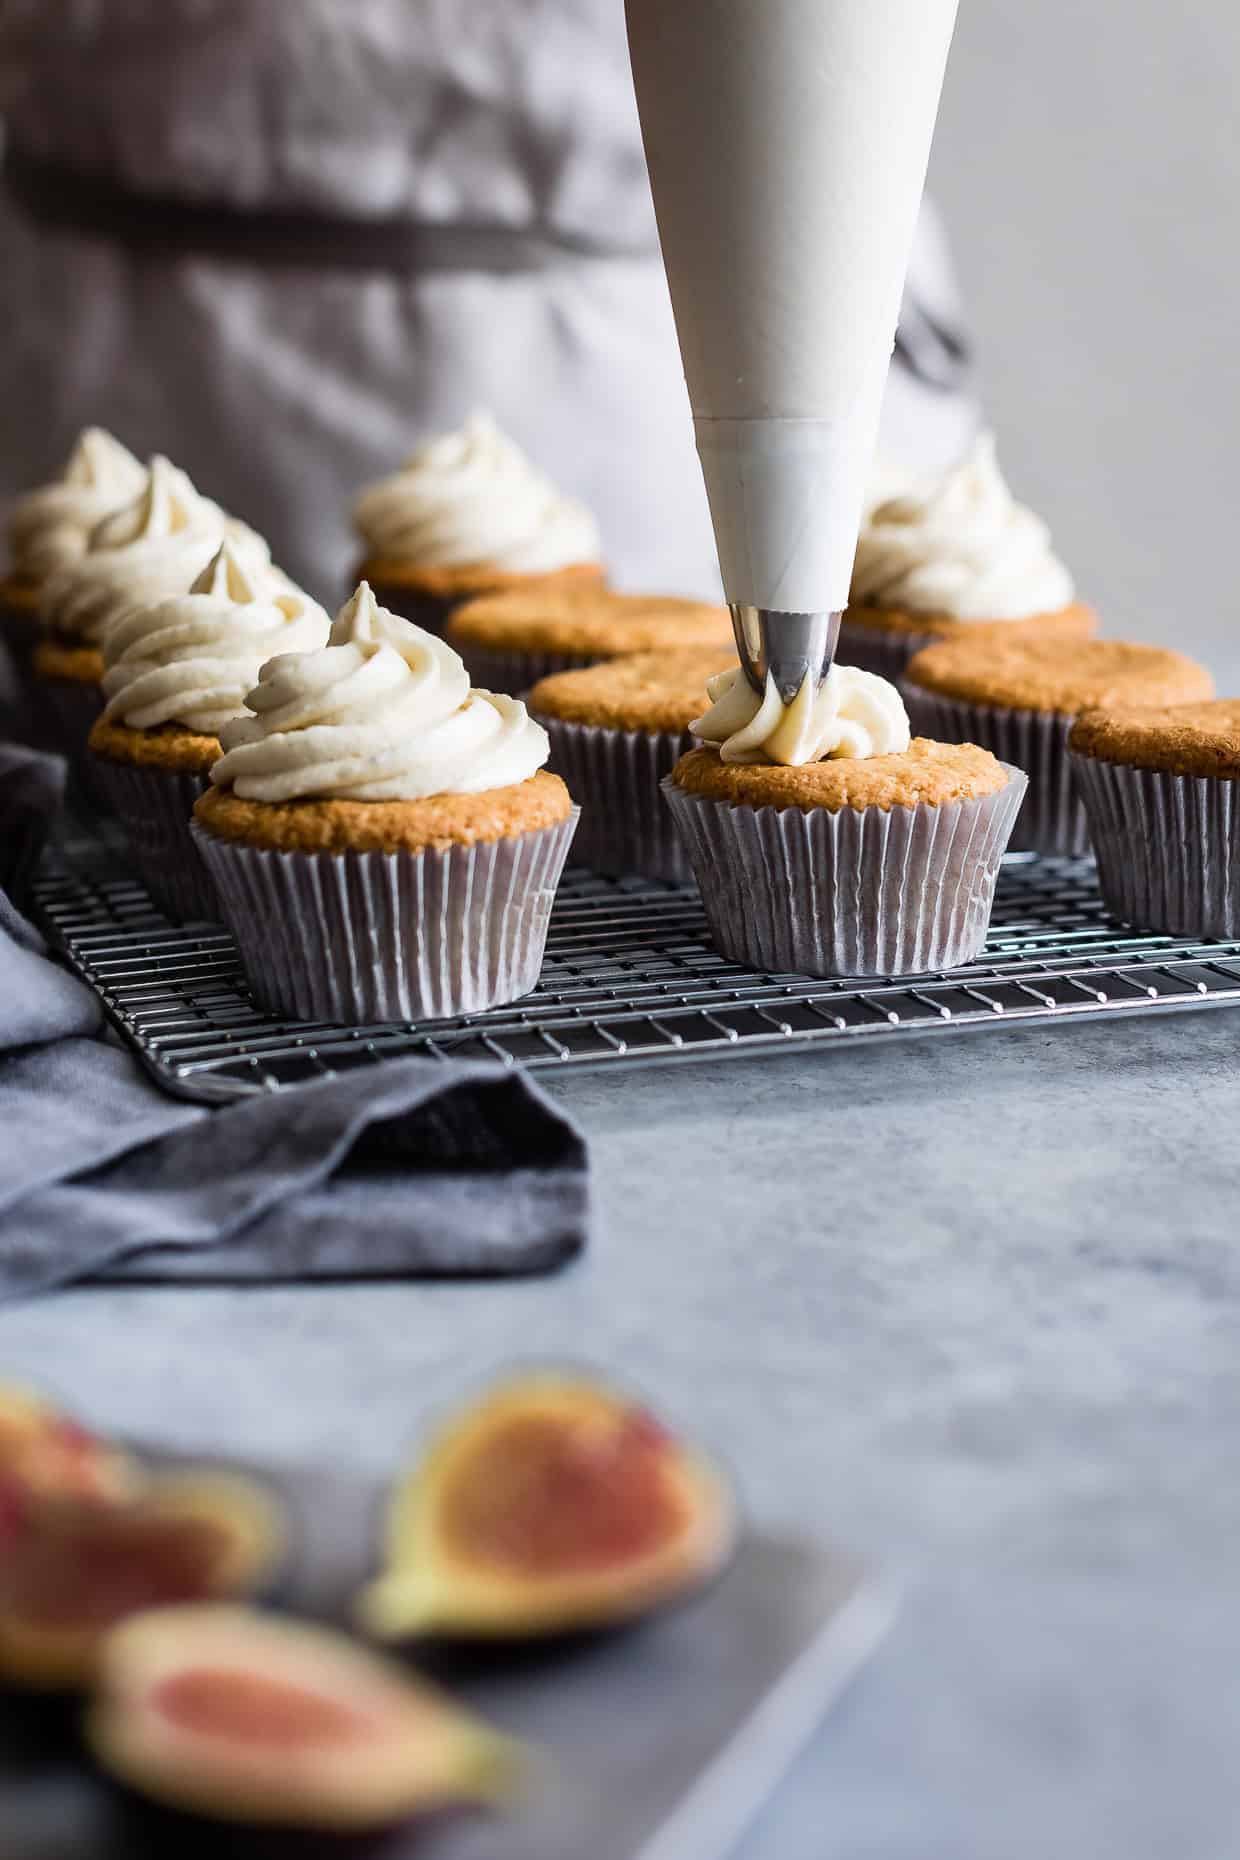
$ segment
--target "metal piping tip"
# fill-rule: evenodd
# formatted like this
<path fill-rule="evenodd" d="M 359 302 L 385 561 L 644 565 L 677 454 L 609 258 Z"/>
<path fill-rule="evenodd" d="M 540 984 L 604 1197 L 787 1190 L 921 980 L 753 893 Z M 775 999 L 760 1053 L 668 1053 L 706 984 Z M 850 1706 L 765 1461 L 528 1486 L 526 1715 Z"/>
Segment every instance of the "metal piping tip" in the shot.
<path fill-rule="evenodd" d="M 772 678 L 784 703 L 789 705 L 801 692 L 808 675 L 811 681 L 811 696 L 816 694 L 834 662 L 842 616 L 839 611 L 806 613 L 763 609 L 744 603 L 732 603 L 730 609 L 739 658 L 749 682 L 759 694 L 766 694 L 768 676 Z"/>

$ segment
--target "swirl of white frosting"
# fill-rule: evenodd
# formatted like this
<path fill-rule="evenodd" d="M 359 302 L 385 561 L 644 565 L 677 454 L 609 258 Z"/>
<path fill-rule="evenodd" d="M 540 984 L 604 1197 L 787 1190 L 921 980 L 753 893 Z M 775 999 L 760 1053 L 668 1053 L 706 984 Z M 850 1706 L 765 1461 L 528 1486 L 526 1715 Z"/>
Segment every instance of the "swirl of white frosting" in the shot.
<path fill-rule="evenodd" d="M 210 773 L 213 783 L 231 786 L 239 797 L 271 802 L 310 798 L 361 800 L 414 800 L 445 793 L 478 793 L 526 781 L 547 761 L 550 741 L 519 700 L 471 689 L 461 658 L 443 641 L 380 607 L 364 581 L 335 618 L 328 646 L 313 652 L 278 656 L 263 666 L 257 686 L 245 699 L 252 715 L 225 725 L 220 734 L 224 753 Z"/>
<path fill-rule="evenodd" d="M 57 635 L 88 645 L 99 645 L 108 624 L 133 607 L 187 591 L 217 551 L 227 533 L 248 565 L 267 566 L 270 554 L 262 538 L 234 520 L 197 492 L 186 474 L 162 457 L 156 456 L 138 497 L 99 523 L 91 533 L 87 552 L 71 568 L 50 578 L 41 592 L 40 609 L 45 625 Z"/>
<path fill-rule="evenodd" d="M 947 614 L 961 620 L 1007 620 L 1060 611 L 1074 600 L 1073 578 L 1052 550 L 1049 529 L 1032 511 L 1016 502 L 999 471 L 993 434 L 980 436 L 971 454 L 924 494 L 906 493 L 872 507 L 863 524 L 853 569 L 852 600 L 905 612 Z"/>
<path fill-rule="evenodd" d="M 738 666 L 706 681 L 712 707 L 689 728 L 701 741 L 718 745 L 721 761 L 733 763 L 777 763 L 792 766 L 833 758 L 864 758 L 906 751 L 910 742 L 909 720 L 898 689 L 882 677 L 856 668 L 835 664 L 814 696 L 808 680 L 792 703 L 785 704 L 771 678 L 761 698 Z"/>
<path fill-rule="evenodd" d="M 459 432 L 442 435 L 417 450 L 399 471 L 362 491 L 353 504 L 353 520 L 373 556 L 450 569 L 484 564 L 513 574 L 537 574 L 599 560 L 601 544 L 597 523 L 585 506 L 561 494 L 485 413 L 475 413 Z"/>
<path fill-rule="evenodd" d="M 109 625 L 104 642 L 105 719 L 148 730 L 171 721 L 205 735 L 218 735 L 224 723 L 245 713 L 245 695 L 256 682 L 263 664 L 277 653 L 311 651 L 326 644 L 331 625 L 324 610 L 274 570 L 248 565 L 234 541 L 227 539 L 188 592 L 131 609 Z"/>
<path fill-rule="evenodd" d="M 36 584 L 74 564 L 85 553 L 90 533 L 100 521 L 138 496 L 146 482 L 146 470 L 124 445 L 102 429 L 93 427 L 82 430 L 59 480 L 32 491 L 17 501 L 10 512 L 8 533 L 14 573 Z"/>

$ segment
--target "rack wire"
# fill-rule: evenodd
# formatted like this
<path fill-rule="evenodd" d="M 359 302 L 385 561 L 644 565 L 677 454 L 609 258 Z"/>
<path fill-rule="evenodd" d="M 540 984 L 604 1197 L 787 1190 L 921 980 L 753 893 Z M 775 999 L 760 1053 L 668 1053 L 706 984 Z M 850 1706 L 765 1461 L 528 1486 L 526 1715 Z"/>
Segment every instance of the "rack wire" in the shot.
<path fill-rule="evenodd" d="M 1092 861 L 1015 856 L 1004 863 L 987 950 L 968 967 L 909 980 L 824 980 L 754 972 L 719 955 L 711 945 L 696 892 L 649 881 L 606 879 L 570 869 L 554 907 L 543 973 L 537 991 L 515 1005 L 452 1021 L 343 1028 L 274 1018 L 253 1005 L 232 938 L 220 925 L 173 925 L 124 865 L 122 844 L 108 829 L 93 826 L 89 834 L 67 836 L 49 856 L 36 888 L 42 926 L 101 998 L 113 1024 L 168 1092 L 200 1102 L 219 1102 L 296 1085 L 398 1055 L 485 1059 L 542 1070 L 627 1066 L 809 1046 L 830 1050 L 839 1044 L 1240 1003 L 1240 943 L 1172 939 L 1133 932 L 1108 919 L 1098 895 Z"/>

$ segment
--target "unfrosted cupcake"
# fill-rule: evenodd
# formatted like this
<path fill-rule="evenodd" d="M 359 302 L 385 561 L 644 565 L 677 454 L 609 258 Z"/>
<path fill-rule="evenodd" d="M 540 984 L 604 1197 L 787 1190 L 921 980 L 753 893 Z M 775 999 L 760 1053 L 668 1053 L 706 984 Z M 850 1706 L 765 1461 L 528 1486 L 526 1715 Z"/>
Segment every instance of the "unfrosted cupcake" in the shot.
<path fill-rule="evenodd" d="M 992 628 L 925 648 L 908 665 L 903 689 L 914 728 L 944 740 L 979 742 L 1005 761 L 1023 768 L 1029 776 L 1028 794 L 1012 839 L 1013 849 L 1074 856 L 1088 852 L 1089 836 L 1066 750 L 1073 720 L 1084 711 L 1099 706 L 1159 706 L 1205 699 L 1213 695 L 1213 679 L 1202 665 L 1169 649 L 1107 640 L 1075 640 L 1013 635 Z"/>
<path fill-rule="evenodd" d="M 583 812 L 574 843 L 574 861 L 608 874 L 633 874 L 687 883 L 692 871 L 660 792 L 660 783 L 693 744 L 689 726 L 700 713 L 706 682 L 735 662 L 735 653 L 724 648 L 700 647 L 637 654 L 542 679 L 528 694 L 529 711 L 548 732 L 551 768 L 563 777 Z"/>
<path fill-rule="evenodd" d="M 367 580 L 386 607 L 439 634 L 455 607 L 477 595 L 538 583 L 591 584 L 604 580 L 598 524 L 585 505 L 562 494 L 485 413 L 475 413 L 460 431 L 440 435 L 419 448 L 397 472 L 360 492 L 351 512 L 365 552 L 358 576 Z"/>
<path fill-rule="evenodd" d="M 141 491 L 147 471 L 123 445 L 104 430 L 92 427 L 82 430 L 59 478 L 24 495 L 12 506 L 8 524 L 10 567 L 0 582 L 0 633 L 11 651 L 23 689 L 28 696 L 31 657 L 40 636 L 39 603 L 46 580 L 72 567 L 85 552 L 91 530 L 103 519 L 127 503 Z"/>
<path fill-rule="evenodd" d="M 693 727 L 707 741 L 685 756 L 662 787 L 693 866 L 714 942 L 725 957 L 768 973 L 889 976 L 949 969 L 976 958 L 984 944 L 1000 863 L 1025 788 L 1025 776 L 977 746 L 910 739 L 908 720 L 897 689 L 876 675 L 836 664 L 813 703 L 805 692 L 786 707 L 772 685 L 761 699 L 738 669 L 712 680 L 713 705 Z"/>
<path fill-rule="evenodd" d="M 282 1015 L 350 1023 L 468 1015 L 528 993 L 537 983 L 554 895 L 577 817 L 563 781 L 546 771 L 548 739 L 518 700 L 471 690 L 465 668 L 447 644 L 379 606 L 365 583 L 336 617 L 326 649 L 269 661 L 247 700 L 250 715 L 222 729 L 223 755 L 211 773 L 212 788 L 195 804 L 193 832 L 233 932 L 256 1000 Z"/>
<path fill-rule="evenodd" d="M 1016 502 L 998 470 L 993 435 L 980 436 L 971 455 L 928 490 L 889 497 L 868 507 L 858 541 L 850 600 L 841 629 L 839 652 L 843 661 L 897 680 L 914 654 L 937 639 L 966 635 L 980 625 L 1000 625 L 1015 636 L 1031 635 L 1069 641 L 1089 637 L 1097 630 L 1093 610 L 1076 599 L 1071 575 L 1052 550 L 1049 529 L 1032 511 Z"/>
<path fill-rule="evenodd" d="M 151 894 L 175 917 L 214 916 L 218 911 L 190 833 L 191 811 L 221 753 L 219 730 L 245 712 L 245 699 L 267 660 L 282 653 L 311 651 L 326 644 L 331 625 L 325 612 L 276 570 L 249 562 L 233 540 L 225 540 L 189 591 L 133 607 L 109 625 L 103 643 L 105 708 L 88 739 L 98 784 L 125 825 L 139 868 Z"/>
<path fill-rule="evenodd" d="M 137 496 L 93 528 L 84 554 L 45 581 L 40 603 L 44 632 L 33 658 L 34 673 L 60 717 L 66 749 L 72 754 L 81 750 L 91 727 L 103 708 L 103 636 L 108 626 L 127 611 L 188 590 L 228 535 L 246 562 L 265 567 L 270 555 L 262 539 L 197 492 L 185 473 L 157 455 Z"/>
<path fill-rule="evenodd" d="M 730 619 L 724 608 L 674 596 L 623 594 L 602 588 L 584 589 L 553 588 L 509 593 L 480 598 L 457 610 L 444 635 L 464 659 L 475 685 L 522 695 L 542 678 L 636 653 L 700 647 L 730 648 L 733 638 Z"/>
<path fill-rule="evenodd" d="M 1084 805 L 1103 898 L 1113 915 L 1138 927 L 1180 937 L 1240 938 L 1240 699 L 1232 698 L 1160 708 L 1113 707 L 1089 710 L 1075 723 L 1068 743 L 1074 777 Z"/>

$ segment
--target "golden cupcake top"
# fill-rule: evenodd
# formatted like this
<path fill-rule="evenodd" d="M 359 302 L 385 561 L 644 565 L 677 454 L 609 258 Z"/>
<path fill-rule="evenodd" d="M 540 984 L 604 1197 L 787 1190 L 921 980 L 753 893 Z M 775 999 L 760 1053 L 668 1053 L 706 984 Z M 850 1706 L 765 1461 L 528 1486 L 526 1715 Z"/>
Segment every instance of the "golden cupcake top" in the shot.
<path fill-rule="evenodd" d="M 1068 640 L 1091 638 L 1097 633 L 1098 619 L 1095 610 L 1080 601 L 1056 612 L 1000 622 L 965 621 L 954 615 L 925 613 L 853 603 L 847 608 L 846 618 L 849 627 L 887 636 L 949 638 L 966 635 L 972 640 L 991 630 L 998 630 L 1010 638 L 1037 636 Z"/>
<path fill-rule="evenodd" d="M 946 744 L 916 737 L 903 752 L 865 757 L 847 757 L 796 765 L 724 762 L 714 746 L 695 748 L 679 761 L 671 779 L 685 792 L 739 806 L 839 810 L 944 805 L 999 792 L 1009 780 L 1007 769 L 990 752 L 973 744 Z"/>
<path fill-rule="evenodd" d="M 1085 712 L 1075 723 L 1068 743 L 1072 750 L 1095 759 L 1139 768 L 1189 776 L 1240 779 L 1240 698 L 1224 698 L 1151 710 L 1137 707 L 1099 708 Z"/>
<path fill-rule="evenodd" d="M 445 635 L 454 646 L 472 645 L 492 650 L 609 658 L 637 652 L 681 649 L 691 645 L 727 647 L 733 638 L 730 620 L 725 608 L 676 596 L 625 594 L 606 589 L 555 584 L 549 586 L 480 597 L 459 609 L 450 621 Z"/>
<path fill-rule="evenodd" d="M 1112 640 L 1072 640 L 1033 636 L 1009 637 L 1000 629 L 991 628 L 983 636 L 954 638 L 926 647 L 912 658 L 905 675 L 909 685 L 965 702 L 1074 715 L 1091 708 L 1124 705 L 1165 705 L 1212 698 L 1213 681 L 1207 669 L 1187 656 L 1167 648 Z"/>
<path fill-rule="evenodd" d="M 656 733 L 683 733 L 701 712 L 707 680 L 735 665 L 735 651 L 722 646 L 702 646 L 659 652 L 644 652 L 549 676 L 535 685 L 525 699 L 532 713 L 568 722 L 625 731 Z"/>
<path fill-rule="evenodd" d="M 242 798 L 229 789 L 213 787 L 195 803 L 194 817 L 203 828 L 222 839 L 261 849 L 317 853 L 425 851 L 487 843 L 557 826 L 569 818 L 573 805 L 564 781 L 544 769 L 507 787 L 475 793 L 439 794 L 412 801 L 297 800 L 275 804 Z"/>

